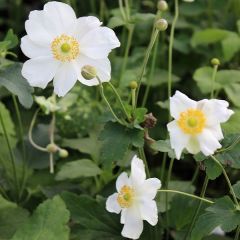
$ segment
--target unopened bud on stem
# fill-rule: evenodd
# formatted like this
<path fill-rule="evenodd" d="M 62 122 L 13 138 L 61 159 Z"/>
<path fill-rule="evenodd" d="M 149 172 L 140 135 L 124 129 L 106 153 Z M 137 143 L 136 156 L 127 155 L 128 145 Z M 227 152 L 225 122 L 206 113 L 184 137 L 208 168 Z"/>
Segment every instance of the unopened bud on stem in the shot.
<path fill-rule="evenodd" d="M 163 12 L 168 10 L 168 5 L 166 1 L 162 0 L 160 0 L 158 3 L 158 7 L 157 5 L 158 10 L 162 11 Z"/>
<path fill-rule="evenodd" d="M 59 155 L 61 158 L 65 158 L 69 156 L 67 155 L 69 155 L 67 150 L 65 149 L 60 149 L 59 151 Z"/>
<path fill-rule="evenodd" d="M 219 66 L 220 64 L 220 60 L 218 58 L 214 58 L 211 60 L 211 64 L 214 66 Z"/>
<path fill-rule="evenodd" d="M 168 22 L 164 19 L 158 19 L 155 23 L 155 27 L 160 31 L 165 31 L 168 27 Z"/>
<path fill-rule="evenodd" d="M 137 89 L 138 85 L 136 81 L 131 81 L 130 85 L 129 85 L 131 89 L 134 89 L 132 90 Z"/>
<path fill-rule="evenodd" d="M 53 144 L 55 143 L 52 143 L 48 144 L 46 148 L 49 153 L 53 153 L 57 152 L 58 148 L 57 145 Z"/>
<path fill-rule="evenodd" d="M 96 77 L 97 76 L 97 72 L 95 67 L 88 65 L 84 65 L 86 66 L 82 67 L 81 73 L 82 75 L 86 80 L 90 80 Z"/>

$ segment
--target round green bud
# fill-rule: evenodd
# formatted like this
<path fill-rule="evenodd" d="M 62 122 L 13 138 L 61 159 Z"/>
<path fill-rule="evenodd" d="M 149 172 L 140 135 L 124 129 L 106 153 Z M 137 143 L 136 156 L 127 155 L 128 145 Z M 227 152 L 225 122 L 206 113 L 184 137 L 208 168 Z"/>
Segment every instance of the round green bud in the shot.
<path fill-rule="evenodd" d="M 48 144 L 46 148 L 48 152 L 53 153 L 55 153 L 58 149 L 57 145 L 56 145 L 53 143 L 49 144 Z"/>
<path fill-rule="evenodd" d="M 59 151 L 59 155 L 61 158 L 65 158 L 68 157 L 69 154 L 67 150 L 65 149 L 60 149 Z"/>
<path fill-rule="evenodd" d="M 131 89 L 137 89 L 138 85 L 136 81 L 131 81 L 130 85 L 129 85 Z"/>
<path fill-rule="evenodd" d="M 168 10 L 168 3 L 165 1 L 164 0 L 160 0 L 158 3 L 157 7 L 158 9 L 159 10 L 163 12 Z"/>
<path fill-rule="evenodd" d="M 168 27 L 168 22 L 164 19 L 158 19 L 155 23 L 155 27 L 160 31 L 165 31 Z"/>
<path fill-rule="evenodd" d="M 218 65 L 216 66 L 220 65 L 220 60 L 218 58 L 214 58 L 211 60 L 211 64 L 215 66 Z"/>
<path fill-rule="evenodd" d="M 82 76 L 87 80 L 90 80 L 96 77 L 97 76 L 97 72 L 95 67 L 89 65 L 85 65 L 82 69 L 81 72 Z"/>

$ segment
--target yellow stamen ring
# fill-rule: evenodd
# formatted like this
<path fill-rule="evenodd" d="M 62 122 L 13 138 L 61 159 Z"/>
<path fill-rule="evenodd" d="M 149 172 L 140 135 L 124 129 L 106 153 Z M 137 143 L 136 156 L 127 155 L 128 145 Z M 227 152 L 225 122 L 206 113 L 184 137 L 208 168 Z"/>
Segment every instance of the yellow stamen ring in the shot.
<path fill-rule="evenodd" d="M 177 122 L 182 131 L 187 134 L 194 135 L 198 134 L 202 132 L 206 124 L 206 119 L 205 115 L 201 110 L 195 109 L 188 109 L 187 111 L 180 113 L 180 116 Z"/>
<path fill-rule="evenodd" d="M 121 208 L 128 208 L 132 205 L 134 196 L 134 192 L 133 188 L 132 188 L 128 186 L 124 185 L 121 189 L 119 193 L 117 198 L 118 204 L 119 204 Z"/>
<path fill-rule="evenodd" d="M 63 34 L 58 37 L 54 39 L 51 45 L 51 49 L 54 57 L 55 59 L 64 62 L 68 62 L 77 58 L 80 52 L 79 48 L 79 44 L 77 40 L 73 37 Z"/>

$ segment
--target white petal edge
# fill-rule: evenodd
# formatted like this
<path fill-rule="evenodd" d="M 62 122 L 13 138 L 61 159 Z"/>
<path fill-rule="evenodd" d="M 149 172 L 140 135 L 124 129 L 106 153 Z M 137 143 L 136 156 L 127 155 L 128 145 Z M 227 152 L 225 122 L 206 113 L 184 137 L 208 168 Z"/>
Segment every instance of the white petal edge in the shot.
<path fill-rule="evenodd" d="M 51 56 L 52 54 L 50 49 L 50 45 L 49 47 L 45 46 L 46 47 L 37 44 L 32 41 L 28 36 L 27 34 L 26 36 L 22 37 L 21 41 L 21 45 L 20 46 L 22 51 L 26 56 L 30 58 L 34 58 L 44 56 Z"/>
<path fill-rule="evenodd" d="M 147 221 L 147 222 L 153 226 L 155 226 L 157 224 L 158 220 L 158 211 L 156 203 L 154 200 L 148 200 L 146 199 L 140 202 L 140 211 L 142 219 Z"/>
<path fill-rule="evenodd" d="M 125 219 L 125 223 L 123 229 L 121 233 L 123 237 L 126 237 L 132 239 L 138 239 L 140 236 L 143 230 L 143 221 L 141 218 L 140 213 L 136 207 L 132 207 L 127 209 Z"/>
<path fill-rule="evenodd" d="M 91 58 L 96 59 L 100 59 L 107 58 L 112 49 L 116 48 L 120 46 L 120 43 L 116 35 L 112 29 L 105 27 L 100 27 L 95 29 L 94 29 L 86 34 L 81 40 L 81 52 L 85 55 Z"/>
<path fill-rule="evenodd" d="M 116 188 L 118 192 L 120 192 L 122 187 L 125 185 L 129 186 L 130 184 L 130 182 L 128 176 L 126 172 L 124 172 L 120 174 L 116 181 Z"/>
<path fill-rule="evenodd" d="M 158 189 L 162 188 L 161 187 L 161 181 L 159 179 L 155 178 L 148 178 L 150 179 L 146 179 L 142 185 L 141 192 L 141 198 L 146 198 L 151 200 L 154 199 L 157 193 Z"/>
<path fill-rule="evenodd" d="M 59 68 L 54 78 L 53 82 L 54 88 L 54 92 L 60 97 L 65 96 L 71 89 L 75 84 L 77 81 L 77 73 L 76 73 L 74 64 L 70 63 L 62 63 Z"/>
<path fill-rule="evenodd" d="M 192 154 L 196 154 L 200 152 L 200 145 L 198 140 L 196 136 L 191 136 L 189 139 L 189 140 L 186 146 L 187 151 Z"/>
<path fill-rule="evenodd" d="M 143 161 L 135 155 L 132 159 L 131 164 L 131 172 L 130 179 L 134 182 L 132 183 L 136 185 L 140 185 L 145 181 L 146 177 L 145 168 Z"/>
<path fill-rule="evenodd" d="M 106 204 L 106 208 L 108 212 L 119 214 L 121 210 L 121 208 L 118 203 L 117 200 L 118 195 L 119 194 L 115 193 L 111 195 L 107 198 Z"/>
<path fill-rule="evenodd" d="M 200 145 L 200 149 L 202 153 L 206 156 L 212 155 L 218 149 L 222 147 L 220 143 L 218 142 L 217 138 L 213 135 L 211 131 L 207 129 L 204 129 L 202 133 L 197 136 Z"/>
<path fill-rule="evenodd" d="M 175 119 L 179 119 L 180 114 L 183 112 L 184 112 L 189 109 L 195 109 L 197 106 L 197 102 L 189 98 L 184 94 L 179 91 L 175 91 L 177 92 L 172 96 L 174 97 L 170 97 L 170 110 L 171 116 Z"/>
<path fill-rule="evenodd" d="M 172 149 L 174 149 L 176 156 L 176 158 L 179 160 L 181 158 L 181 154 L 183 150 L 187 145 L 190 138 L 190 136 L 186 134 L 185 135 L 179 127 L 176 120 L 173 120 L 173 121 L 167 124 L 167 127 L 169 132 L 170 138 L 170 142 Z"/>
<path fill-rule="evenodd" d="M 53 79 L 56 73 L 59 66 L 59 63 L 56 61 L 51 57 L 37 57 L 39 58 L 34 58 L 27 61 L 23 64 L 22 73 L 23 77 L 27 79 L 27 80 L 31 86 L 36 87 L 45 88 L 49 82 Z"/>

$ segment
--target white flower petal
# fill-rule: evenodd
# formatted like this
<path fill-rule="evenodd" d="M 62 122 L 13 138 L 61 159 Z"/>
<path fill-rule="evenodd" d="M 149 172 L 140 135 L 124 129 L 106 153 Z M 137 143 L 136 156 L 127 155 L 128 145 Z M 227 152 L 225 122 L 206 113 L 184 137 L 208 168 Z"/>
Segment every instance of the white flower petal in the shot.
<path fill-rule="evenodd" d="M 120 46 L 120 43 L 118 39 L 113 30 L 110 29 L 106 27 L 101 27 L 94 29 L 86 34 L 81 40 L 80 51 L 86 55 L 91 58 L 98 59 L 100 59 L 107 58 L 112 49 L 113 49 Z"/>
<path fill-rule="evenodd" d="M 21 42 L 21 49 L 24 54 L 28 57 L 30 58 L 34 58 L 42 56 L 51 56 L 52 52 L 51 54 L 50 46 L 48 47 L 44 47 L 40 45 L 36 44 L 26 35 L 27 36 L 22 37 Z"/>
<path fill-rule="evenodd" d="M 206 116 L 207 120 L 206 124 L 208 125 L 206 126 L 214 126 L 217 124 L 222 123 L 227 121 L 234 112 L 232 110 L 228 109 L 229 104 L 227 101 L 221 100 L 212 99 L 210 100 L 205 99 L 198 102 L 198 108 L 202 110 Z"/>
<path fill-rule="evenodd" d="M 158 211 L 156 203 L 154 200 L 150 200 L 144 199 L 144 200 L 140 202 L 140 211 L 142 219 L 147 221 L 147 222 L 153 226 L 155 226 L 157 224 L 158 220 Z"/>
<path fill-rule="evenodd" d="M 137 207 L 132 207 L 127 209 L 125 219 L 125 223 L 121 235 L 122 233 L 122 236 L 132 239 L 138 239 L 140 236 L 143 230 L 143 221 L 141 218 L 140 212 L 135 208 Z"/>
<path fill-rule="evenodd" d="M 100 27 L 102 23 L 99 20 L 99 19 L 93 16 L 89 16 L 87 17 L 81 17 L 77 19 L 77 24 L 75 36 L 79 41 L 89 32 L 94 29 Z"/>
<path fill-rule="evenodd" d="M 26 78 L 31 86 L 36 87 L 45 88 L 49 82 L 53 79 L 60 64 L 51 57 L 37 57 L 39 58 L 34 58 L 27 61 L 23 64 L 22 73 L 23 77 Z"/>
<path fill-rule="evenodd" d="M 123 208 L 121 212 L 121 216 L 120 221 L 121 224 L 125 224 L 127 212 L 129 210 L 127 208 Z"/>
<path fill-rule="evenodd" d="M 213 135 L 211 131 L 207 129 L 204 129 L 202 133 L 197 136 L 200 145 L 200 149 L 205 156 L 208 156 L 214 153 L 217 149 L 221 148 L 221 144 L 218 142 L 217 138 Z"/>
<path fill-rule="evenodd" d="M 174 119 L 178 119 L 180 115 L 180 113 L 184 112 L 190 108 L 191 108 L 195 109 L 197 105 L 197 102 L 192 100 L 189 98 L 184 94 L 178 91 L 177 90 L 174 96 L 170 98 L 170 111 L 171 115 Z"/>
<path fill-rule="evenodd" d="M 124 172 L 120 174 L 116 181 L 116 188 L 119 193 L 121 189 L 124 185 L 129 186 L 130 184 L 130 182 L 128 176 L 126 172 Z"/>
<path fill-rule="evenodd" d="M 190 137 L 188 142 L 186 146 L 187 151 L 192 154 L 196 154 L 200 152 L 200 145 L 198 139 L 196 137 L 192 136 L 193 137 Z"/>
<path fill-rule="evenodd" d="M 111 64 L 108 58 L 102 59 L 97 59 L 99 60 L 88 58 L 90 57 L 85 56 L 82 54 L 77 60 L 77 67 L 76 71 L 78 72 L 78 79 L 81 83 L 85 85 L 90 86 L 98 85 L 99 83 L 97 79 L 98 78 L 95 78 L 91 80 L 87 80 L 82 77 L 81 72 L 82 67 L 86 65 L 90 65 L 96 68 L 98 77 L 100 78 L 101 82 L 106 82 L 110 81 L 111 77 Z"/>
<path fill-rule="evenodd" d="M 135 155 L 132 160 L 131 163 L 131 173 L 130 178 L 133 182 L 133 184 L 137 185 L 141 185 L 144 181 L 146 178 L 145 167 L 143 161 L 140 159 Z"/>
<path fill-rule="evenodd" d="M 62 63 L 56 74 L 54 78 L 53 85 L 54 83 L 54 91 L 57 95 L 61 97 L 63 96 L 73 87 L 77 80 L 77 74 L 75 70 L 74 64 L 70 63 Z"/>
<path fill-rule="evenodd" d="M 37 10 L 30 12 L 29 18 L 30 19 L 25 22 L 25 28 L 28 35 L 31 40 L 36 43 L 43 46 L 49 46 L 54 37 L 54 33 L 48 30 L 46 26 L 47 19 L 46 18 L 43 11 L 35 11 Z"/>
<path fill-rule="evenodd" d="M 107 198 L 106 205 L 107 212 L 108 211 L 112 213 L 116 213 L 119 214 L 121 210 L 121 208 L 117 201 L 118 193 L 115 193 L 111 195 Z"/>
<path fill-rule="evenodd" d="M 176 120 L 173 121 L 167 124 L 167 126 L 169 133 L 170 137 L 170 141 L 172 149 L 174 149 L 176 156 L 177 159 L 180 159 L 181 155 L 181 154 L 183 150 L 187 145 L 190 137 L 189 135 L 183 133 L 181 129 L 179 127 Z"/>
<path fill-rule="evenodd" d="M 151 200 L 154 199 L 157 193 L 157 190 L 161 188 L 161 181 L 159 179 L 155 178 L 149 178 L 148 180 L 147 178 L 141 186 L 141 196 L 142 194 L 143 198 L 147 198 Z"/>
<path fill-rule="evenodd" d="M 53 32 L 58 35 L 65 34 L 69 34 L 74 32 L 76 26 L 77 20 L 75 13 L 71 6 L 67 4 L 61 2 L 57 2 L 53 1 L 54 2 L 49 2 L 44 5 L 44 14 L 45 16 L 48 20 L 48 24 L 47 28 Z"/>
<path fill-rule="evenodd" d="M 216 124 L 216 125 L 206 128 L 209 129 L 212 133 L 217 139 L 218 140 L 222 140 L 224 138 L 220 124 Z"/>

